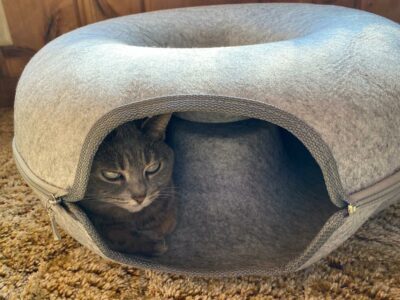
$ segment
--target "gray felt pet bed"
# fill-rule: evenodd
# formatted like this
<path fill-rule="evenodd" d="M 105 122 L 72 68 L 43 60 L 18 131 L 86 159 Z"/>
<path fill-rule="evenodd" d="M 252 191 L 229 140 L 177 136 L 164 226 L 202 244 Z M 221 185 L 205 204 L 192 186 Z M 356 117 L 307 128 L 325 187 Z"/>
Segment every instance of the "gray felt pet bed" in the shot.
<path fill-rule="evenodd" d="M 303 269 L 328 254 L 356 231 L 371 215 L 399 199 L 400 181 L 400 25 L 378 16 L 348 8 L 301 4 L 246 4 L 178 9 L 122 17 L 83 27 L 54 40 L 37 53 L 25 69 L 18 85 L 15 104 L 15 136 L 13 145 L 15 160 L 25 179 L 41 197 L 52 219 L 79 242 L 102 256 L 124 264 L 179 273 L 213 276 L 251 274 L 275 274 Z M 110 250 L 84 213 L 76 204 L 84 195 L 93 156 L 105 136 L 119 125 L 132 120 L 169 112 L 174 112 L 167 134 L 167 142 L 174 148 L 176 160 L 174 179 L 179 190 L 179 216 L 177 229 L 168 239 L 169 249 L 165 255 L 153 258 L 122 254 Z"/>

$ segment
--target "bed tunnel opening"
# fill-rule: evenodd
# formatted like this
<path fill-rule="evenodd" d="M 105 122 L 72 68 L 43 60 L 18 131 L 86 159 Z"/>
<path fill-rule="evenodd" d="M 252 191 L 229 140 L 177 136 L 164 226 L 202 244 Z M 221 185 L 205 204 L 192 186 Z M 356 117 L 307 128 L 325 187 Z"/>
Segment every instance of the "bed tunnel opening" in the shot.
<path fill-rule="evenodd" d="M 157 265 L 184 270 L 194 269 L 198 272 L 210 272 L 257 268 L 273 269 L 281 267 L 299 257 L 315 237 L 329 218 L 340 209 L 333 204 L 328 194 L 320 167 L 300 140 L 286 130 L 274 124 L 262 120 L 237 116 L 227 116 L 219 115 L 219 121 L 215 123 L 215 114 L 200 113 L 200 115 L 191 112 L 176 114 L 172 117 L 167 129 L 166 142 L 174 151 L 175 161 L 173 176 L 177 192 L 178 208 L 177 228 L 167 238 L 168 251 L 161 256 L 145 257 L 139 255 L 123 254 L 125 260 L 134 262 L 138 259 L 143 259 Z"/>

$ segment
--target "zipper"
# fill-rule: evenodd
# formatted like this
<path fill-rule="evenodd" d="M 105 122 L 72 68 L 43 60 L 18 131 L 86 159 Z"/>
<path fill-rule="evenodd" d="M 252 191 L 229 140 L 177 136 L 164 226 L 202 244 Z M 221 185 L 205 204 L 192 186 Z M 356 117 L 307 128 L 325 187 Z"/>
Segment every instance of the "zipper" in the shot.
<path fill-rule="evenodd" d="M 61 236 L 58 230 L 55 219 L 54 212 L 52 208 L 53 205 L 58 205 L 62 202 L 62 198 L 60 197 L 57 198 L 53 195 L 51 195 L 51 197 L 46 203 L 46 210 L 48 214 L 50 221 L 50 223 L 54 239 L 54 240 L 58 241 L 61 240 Z"/>
<path fill-rule="evenodd" d="M 61 236 L 57 227 L 53 207 L 61 204 L 63 198 L 67 193 L 63 190 L 46 183 L 39 179 L 33 173 L 26 164 L 25 162 L 17 151 L 15 145 L 15 138 L 12 144 L 14 160 L 15 160 L 17 168 L 19 172 L 23 178 L 32 189 L 38 194 L 42 196 L 46 199 L 45 206 L 48 215 L 50 220 L 51 229 L 55 240 L 61 240 Z"/>
<path fill-rule="evenodd" d="M 59 205 L 62 201 L 62 197 L 56 197 L 55 194 L 50 193 L 42 188 L 42 187 L 34 182 L 18 167 L 18 169 L 24 179 L 33 190 L 38 193 L 42 195 L 47 199 L 45 203 L 45 208 L 49 217 L 51 229 L 53 234 L 54 240 L 58 241 L 61 240 L 61 236 L 58 229 L 56 224 L 55 217 L 53 209 L 53 206 Z"/>
<path fill-rule="evenodd" d="M 400 172 L 398 172 L 393 175 L 386 178 L 370 187 L 358 192 L 351 195 L 350 196 L 347 202 L 347 210 L 349 215 L 355 214 L 360 208 L 379 202 L 381 203 L 393 200 L 397 197 L 400 197 Z"/>

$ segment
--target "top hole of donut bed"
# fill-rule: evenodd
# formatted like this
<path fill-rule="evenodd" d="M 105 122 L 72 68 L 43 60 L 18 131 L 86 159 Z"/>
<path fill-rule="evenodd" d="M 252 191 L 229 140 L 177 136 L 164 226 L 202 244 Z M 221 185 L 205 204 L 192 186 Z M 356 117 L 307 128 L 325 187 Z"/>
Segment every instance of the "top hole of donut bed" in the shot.
<path fill-rule="evenodd" d="M 301 24 L 304 26 L 289 26 L 287 22 L 290 16 L 286 14 L 282 16 L 276 15 L 270 15 L 266 16 L 262 9 L 256 12 L 252 11 L 242 11 L 235 16 L 225 15 L 222 11 L 218 11 L 218 14 L 212 18 L 206 14 L 192 14 L 188 8 L 182 11 L 176 16 L 172 13 L 167 13 L 159 15 L 155 14 L 144 14 L 143 21 L 140 17 L 131 22 L 121 18 L 113 29 L 111 38 L 118 36 L 119 41 L 132 45 L 162 48 L 202 48 L 231 47 L 262 44 L 288 40 L 306 35 L 312 31 L 312 26 L 308 23 Z M 104 21 L 104 28 L 109 31 L 108 23 Z"/>

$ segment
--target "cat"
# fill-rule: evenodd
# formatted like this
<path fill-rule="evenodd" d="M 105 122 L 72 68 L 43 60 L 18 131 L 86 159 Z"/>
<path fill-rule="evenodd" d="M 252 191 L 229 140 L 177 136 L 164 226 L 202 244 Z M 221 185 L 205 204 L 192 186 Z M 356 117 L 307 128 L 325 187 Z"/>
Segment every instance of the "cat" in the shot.
<path fill-rule="evenodd" d="M 119 252 L 152 256 L 164 254 L 168 249 L 165 239 L 174 229 L 176 225 L 177 205 L 174 186 L 172 177 L 174 161 L 174 154 L 172 149 L 164 142 L 167 126 L 171 117 L 169 113 L 145 119 L 140 125 L 138 121 L 128 122 L 112 131 L 104 140 L 100 146 L 94 158 L 86 192 L 84 199 L 79 202 L 80 207 L 84 210 L 93 223 L 98 232 L 102 235 L 110 248 Z"/>

